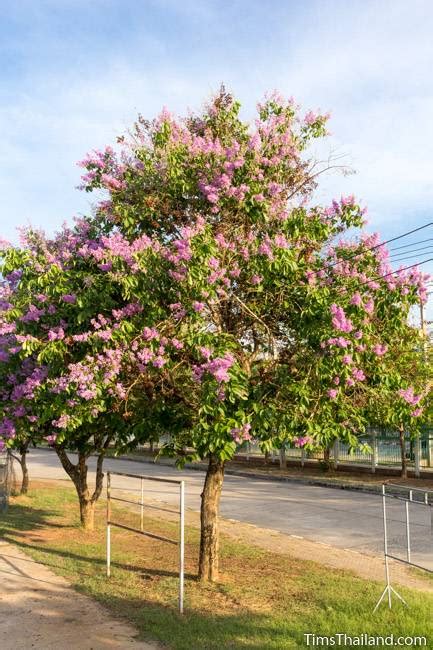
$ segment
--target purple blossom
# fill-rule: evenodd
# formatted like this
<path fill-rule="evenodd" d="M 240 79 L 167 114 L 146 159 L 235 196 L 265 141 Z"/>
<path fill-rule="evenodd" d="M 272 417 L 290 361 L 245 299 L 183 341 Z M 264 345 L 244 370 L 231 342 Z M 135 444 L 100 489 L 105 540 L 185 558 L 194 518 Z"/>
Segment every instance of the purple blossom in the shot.
<path fill-rule="evenodd" d="M 251 441 L 252 437 L 250 433 L 251 428 L 251 424 L 247 423 L 240 427 L 236 427 L 231 429 L 230 433 L 233 439 L 237 444 L 241 444 L 246 441 Z"/>
<path fill-rule="evenodd" d="M 23 322 L 35 322 L 39 321 L 41 317 L 45 314 L 45 310 L 43 309 L 39 309 L 34 305 L 30 304 L 28 311 L 19 319 Z"/>
<path fill-rule="evenodd" d="M 386 344 L 377 344 L 373 346 L 373 351 L 375 355 L 380 356 L 382 356 L 387 353 L 388 347 Z"/>
<path fill-rule="evenodd" d="M 416 405 L 421 401 L 422 397 L 421 395 L 415 395 L 414 390 L 414 389 L 411 385 L 410 387 L 406 389 L 402 389 L 398 391 L 399 396 L 410 405 Z"/>
<path fill-rule="evenodd" d="M 67 427 L 71 420 L 71 416 L 67 415 L 68 414 L 63 414 L 56 420 L 52 421 L 53 426 L 64 429 L 67 428 Z"/>
<path fill-rule="evenodd" d="M 5 417 L 0 422 L 0 434 L 3 438 L 10 439 L 14 438 L 16 433 L 16 429 L 13 421 L 9 418 Z"/>
<path fill-rule="evenodd" d="M 107 263 L 102 263 L 98 265 L 98 268 L 102 270 L 107 272 L 112 270 L 113 265 L 112 262 L 105 262 Z"/>
<path fill-rule="evenodd" d="M 364 307 L 365 311 L 369 314 L 372 314 L 374 310 L 374 302 L 372 298 L 370 298 L 365 302 Z"/>
<path fill-rule="evenodd" d="M 300 436 L 293 438 L 294 446 L 298 448 L 302 448 L 309 444 L 313 444 L 314 443 L 314 439 L 310 436 L 308 435 L 304 435 L 306 436 Z"/>
<path fill-rule="evenodd" d="M 158 331 L 154 328 L 144 327 L 142 335 L 145 340 L 152 340 L 159 337 Z"/>
<path fill-rule="evenodd" d="M 66 294 L 61 297 L 61 298 L 64 302 L 69 304 L 73 304 L 76 302 L 77 298 L 75 294 Z"/>
<path fill-rule="evenodd" d="M 362 304 L 362 298 L 359 292 L 355 292 L 355 293 L 351 298 L 349 303 L 355 306 L 361 306 Z"/>
<path fill-rule="evenodd" d="M 353 325 L 350 319 L 347 318 L 344 311 L 342 307 L 335 304 L 332 304 L 330 309 L 332 316 L 332 323 L 335 329 L 348 333 L 353 330 Z"/>

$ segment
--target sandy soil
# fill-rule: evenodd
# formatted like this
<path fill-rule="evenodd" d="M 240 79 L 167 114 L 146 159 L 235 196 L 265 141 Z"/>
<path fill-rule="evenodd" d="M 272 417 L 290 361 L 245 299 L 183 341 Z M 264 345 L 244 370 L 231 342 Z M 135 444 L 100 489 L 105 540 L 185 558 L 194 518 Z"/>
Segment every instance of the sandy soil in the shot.
<path fill-rule="evenodd" d="M 91 599 L 73 590 L 67 581 L 51 572 L 48 568 L 36 562 L 8 543 L 0 542 L 0 649 L 5 650 L 89 650 L 117 649 L 157 650 L 157 646 L 138 641 L 133 637 L 138 633 L 129 625 L 112 618 L 104 608 Z"/>

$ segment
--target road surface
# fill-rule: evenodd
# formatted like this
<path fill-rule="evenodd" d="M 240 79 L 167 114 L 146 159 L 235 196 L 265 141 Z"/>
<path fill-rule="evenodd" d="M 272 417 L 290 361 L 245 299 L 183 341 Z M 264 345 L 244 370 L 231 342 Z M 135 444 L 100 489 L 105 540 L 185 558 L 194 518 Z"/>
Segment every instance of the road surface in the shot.
<path fill-rule="evenodd" d="M 304 485 L 295 483 L 270 481 L 226 475 L 221 502 L 221 515 L 225 518 L 239 521 L 328 544 L 337 548 L 350 549 L 379 555 L 383 553 L 383 522 L 381 497 L 377 495 L 326 487 Z M 186 506 L 194 510 L 199 510 L 204 473 L 196 470 L 178 470 L 172 466 L 115 459 L 106 459 L 104 466 L 106 470 L 178 479 L 183 478 L 186 482 Z M 433 569 L 433 536 L 431 508 L 414 505 L 410 509 L 412 561 L 427 565 Z M 33 479 L 68 479 L 53 450 L 38 450 L 30 451 L 28 459 L 30 475 Z M 390 541 L 390 552 L 405 558 L 406 537 L 405 504 L 400 501 L 388 501 L 388 530 Z M 176 485 L 153 482 L 146 482 L 146 494 L 148 498 L 174 504 L 178 502 L 178 491 Z M 138 482 L 124 477 L 113 477 L 112 484 L 123 489 L 139 490 Z M 88 461 L 91 468 L 95 467 L 95 458 Z"/>

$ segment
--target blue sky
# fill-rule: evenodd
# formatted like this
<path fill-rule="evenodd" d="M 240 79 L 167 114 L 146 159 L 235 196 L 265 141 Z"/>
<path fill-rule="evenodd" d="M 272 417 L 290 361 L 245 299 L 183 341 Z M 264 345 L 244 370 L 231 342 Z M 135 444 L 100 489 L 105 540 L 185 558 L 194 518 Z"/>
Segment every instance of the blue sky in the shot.
<path fill-rule="evenodd" d="M 164 105 L 177 112 L 197 108 L 222 82 L 242 100 L 246 117 L 252 114 L 256 101 L 273 88 L 293 97 L 306 108 L 331 110 L 331 140 L 316 155 L 337 154 L 358 173 L 349 177 L 333 176 L 324 180 L 317 197 L 322 201 L 354 191 L 369 207 L 370 227 L 388 237 L 433 219 L 433 72 L 433 3 L 429 0 L 306 0 L 219 0 L 18 0 L 3 4 L 0 25 L 0 128 L 2 143 L 0 151 L 0 235 L 15 240 L 15 227 L 27 223 L 50 230 L 89 208 L 89 196 L 76 190 L 80 172 L 75 163 L 89 150 L 111 142 L 129 126 L 138 112 L 150 118 Z"/>

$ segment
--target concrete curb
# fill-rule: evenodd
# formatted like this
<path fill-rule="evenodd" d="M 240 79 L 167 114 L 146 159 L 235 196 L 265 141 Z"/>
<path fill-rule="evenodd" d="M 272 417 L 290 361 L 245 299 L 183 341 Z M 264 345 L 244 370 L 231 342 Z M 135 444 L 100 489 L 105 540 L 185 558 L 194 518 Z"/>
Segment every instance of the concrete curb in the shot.
<path fill-rule="evenodd" d="M 301 478 L 289 476 L 268 475 L 257 473 L 250 471 L 245 471 L 236 469 L 226 468 L 225 473 L 227 475 L 266 481 L 292 483 L 304 485 L 315 486 L 377 494 L 381 494 L 382 490 L 381 485 L 372 485 L 364 483 L 357 483 L 335 482 L 319 478 Z M 155 463 L 152 458 L 122 456 L 110 457 L 121 460 L 173 467 L 174 463 L 167 460 L 159 460 Z M 185 469 L 206 472 L 207 466 L 203 463 L 185 463 Z"/>
<path fill-rule="evenodd" d="M 320 478 L 316 478 L 310 477 L 306 478 L 290 476 L 267 475 L 250 471 L 226 468 L 225 474 L 229 476 L 235 476 L 257 480 L 276 482 L 293 483 L 302 485 L 315 486 L 374 494 L 382 494 L 382 489 L 381 485 L 365 483 L 351 483 L 340 481 L 336 482 Z M 160 459 L 155 463 L 153 459 L 144 457 L 135 457 L 123 456 L 107 456 L 106 458 L 115 459 L 146 464 L 154 464 L 164 466 L 174 467 L 174 462 L 166 458 Z M 186 463 L 184 467 L 189 470 L 206 472 L 207 466 L 205 463 Z M 387 477 L 391 481 L 395 477 Z M 55 451 L 48 447 L 49 451 Z M 90 455 L 96 456 L 94 453 Z"/>

